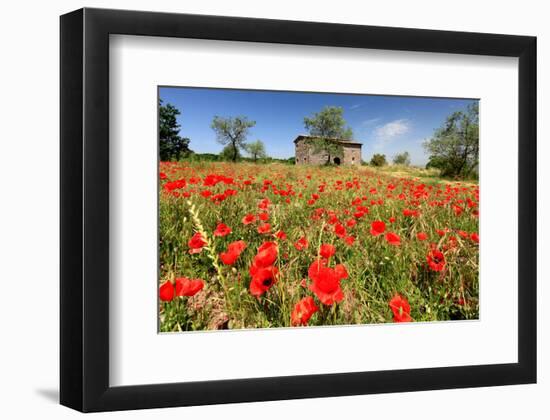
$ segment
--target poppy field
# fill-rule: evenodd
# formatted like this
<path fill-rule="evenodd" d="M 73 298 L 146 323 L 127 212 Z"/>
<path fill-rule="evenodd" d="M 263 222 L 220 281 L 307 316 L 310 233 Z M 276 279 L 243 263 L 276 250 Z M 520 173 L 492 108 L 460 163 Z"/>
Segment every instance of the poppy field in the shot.
<path fill-rule="evenodd" d="M 227 329 L 290 327 L 478 319 L 479 314 L 479 186 L 475 183 L 455 182 L 406 176 L 359 166 L 296 166 L 284 164 L 161 162 L 159 170 L 159 332 Z"/>

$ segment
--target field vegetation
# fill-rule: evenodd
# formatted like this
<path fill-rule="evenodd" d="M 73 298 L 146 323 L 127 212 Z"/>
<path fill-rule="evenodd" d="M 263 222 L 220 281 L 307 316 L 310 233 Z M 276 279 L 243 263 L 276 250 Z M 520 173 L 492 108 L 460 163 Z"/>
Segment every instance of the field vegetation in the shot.
<path fill-rule="evenodd" d="M 437 169 L 420 169 L 404 165 L 383 166 L 379 168 L 342 166 L 296 166 L 279 163 L 265 164 L 185 161 L 160 163 L 159 215 L 159 325 L 162 332 L 214 329 L 262 328 L 478 319 L 479 313 L 479 252 L 478 219 L 479 188 L 476 181 L 466 182 L 439 179 Z"/>

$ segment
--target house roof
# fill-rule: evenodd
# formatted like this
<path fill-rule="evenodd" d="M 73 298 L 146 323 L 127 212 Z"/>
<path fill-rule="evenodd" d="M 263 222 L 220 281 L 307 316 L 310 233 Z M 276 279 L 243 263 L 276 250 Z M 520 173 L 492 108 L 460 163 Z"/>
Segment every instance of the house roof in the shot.
<path fill-rule="evenodd" d="M 362 146 L 362 143 L 352 140 L 347 140 L 336 138 L 332 138 L 329 140 L 333 140 L 335 142 L 345 145 L 351 145 Z M 319 136 L 302 135 L 298 135 L 294 141 L 294 143 L 296 143 L 301 140 L 306 139 L 312 139 L 319 138 Z"/>

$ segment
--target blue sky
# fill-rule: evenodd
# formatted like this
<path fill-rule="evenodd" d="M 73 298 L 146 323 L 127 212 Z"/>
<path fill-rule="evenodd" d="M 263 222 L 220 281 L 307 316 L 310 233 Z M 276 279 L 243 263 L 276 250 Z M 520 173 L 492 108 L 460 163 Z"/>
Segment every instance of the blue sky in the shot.
<path fill-rule="evenodd" d="M 223 147 L 216 140 L 215 134 L 210 125 L 214 116 L 246 116 L 257 123 L 250 131 L 248 141 L 260 139 L 264 142 L 268 155 L 277 158 L 288 158 L 294 156 L 294 140 L 298 134 L 307 134 L 302 120 L 327 106 L 341 106 L 344 110 L 344 118 L 353 131 L 355 140 L 363 143 L 362 151 L 363 159 L 368 161 L 374 153 L 385 153 L 389 161 L 396 153 L 407 151 L 411 154 L 411 162 L 416 165 L 426 165 L 428 158 L 421 144 L 444 122 L 446 116 L 455 111 L 463 109 L 476 100 L 459 99 L 317 93 L 216 89 L 201 88 L 160 87 L 159 94 L 164 103 L 170 103 L 180 110 L 178 121 L 181 126 L 180 136 L 190 138 L 190 148 L 198 153 L 219 153 Z"/>

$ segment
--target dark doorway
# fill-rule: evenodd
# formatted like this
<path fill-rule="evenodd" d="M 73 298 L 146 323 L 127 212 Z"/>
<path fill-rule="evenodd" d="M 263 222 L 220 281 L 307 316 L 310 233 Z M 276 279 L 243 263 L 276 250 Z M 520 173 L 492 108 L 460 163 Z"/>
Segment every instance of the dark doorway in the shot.
<path fill-rule="evenodd" d="M 335 157 L 334 160 L 334 164 L 339 165 L 340 165 L 341 162 L 339 157 Z"/>

